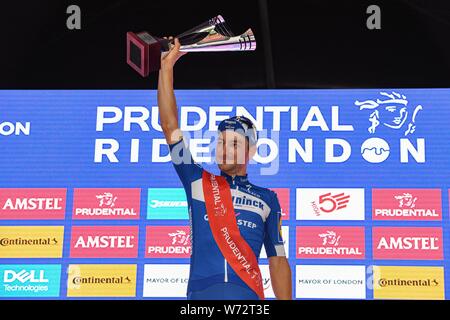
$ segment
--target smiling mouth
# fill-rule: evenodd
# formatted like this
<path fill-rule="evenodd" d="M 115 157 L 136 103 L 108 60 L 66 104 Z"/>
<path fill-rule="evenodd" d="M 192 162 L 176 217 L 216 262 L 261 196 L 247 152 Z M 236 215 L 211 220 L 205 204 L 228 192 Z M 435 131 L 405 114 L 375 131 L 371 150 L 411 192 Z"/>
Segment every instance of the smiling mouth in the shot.
<path fill-rule="evenodd" d="M 397 124 L 397 125 L 401 123 L 402 119 L 402 117 L 395 117 L 393 121 L 393 123 Z"/>

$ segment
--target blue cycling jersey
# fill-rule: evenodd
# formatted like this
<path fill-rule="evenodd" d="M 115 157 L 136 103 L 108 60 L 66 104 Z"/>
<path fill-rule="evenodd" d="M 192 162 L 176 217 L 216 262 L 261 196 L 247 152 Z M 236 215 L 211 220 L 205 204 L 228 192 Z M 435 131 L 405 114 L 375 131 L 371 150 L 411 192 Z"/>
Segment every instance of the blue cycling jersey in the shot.
<path fill-rule="evenodd" d="M 193 160 L 190 152 L 183 139 L 169 146 L 173 165 L 184 187 L 187 198 L 191 228 L 191 242 L 192 246 L 191 255 L 190 274 L 187 292 L 202 290 L 212 285 L 219 283 L 229 282 L 249 288 L 237 275 L 232 268 L 228 265 L 214 239 L 208 222 L 202 184 L 202 174 L 204 169 Z M 237 223 L 242 236 L 253 250 L 254 254 L 258 259 L 263 243 L 268 257 L 275 256 L 285 256 L 284 247 L 281 232 L 281 211 L 278 199 L 274 192 L 266 188 L 259 187 L 249 182 L 247 175 L 232 177 L 221 171 L 221 175 L 225 177 L 230 186 Z"/>

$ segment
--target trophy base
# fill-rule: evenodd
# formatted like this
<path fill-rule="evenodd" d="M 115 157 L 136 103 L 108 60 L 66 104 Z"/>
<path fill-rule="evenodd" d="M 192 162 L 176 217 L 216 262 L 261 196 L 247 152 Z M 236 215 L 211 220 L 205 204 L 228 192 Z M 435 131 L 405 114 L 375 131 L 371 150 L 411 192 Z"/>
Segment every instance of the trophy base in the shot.
<path fill-rule="evenodd" d="M 159 70 L 160 68 L 161 51 L 169 51 L 169 40 L 159 38 L 152 36 L 147 32 L 134 33 L 132 32 L 127 32 L 127 63 L 143 77 L 147 77 L 152 72 Z"/>

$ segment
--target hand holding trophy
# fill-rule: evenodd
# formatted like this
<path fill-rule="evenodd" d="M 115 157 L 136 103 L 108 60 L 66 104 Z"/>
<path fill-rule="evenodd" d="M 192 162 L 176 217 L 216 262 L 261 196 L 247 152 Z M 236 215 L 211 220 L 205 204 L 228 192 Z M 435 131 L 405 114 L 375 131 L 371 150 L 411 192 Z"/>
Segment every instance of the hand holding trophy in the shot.
<path fill-rule="evenodd" d="M 256 49 L 256 41 L 253 33 L 251 29 L 238 36 L 233 35 L 222 17 L 219 15 L 175 37 L 179 42 L 179 52 L 188 52 L 235 51 L 248 51 Z M 150 35 L 147 31 L 137 33 L 127 32 L 127 63 L 142 76 L 145 77 L 151 72 L 159 70 L 161 66 L 161 55 L 168 51 L 172 45 L 176 45 L 174 39 L 160 38 Z"/>

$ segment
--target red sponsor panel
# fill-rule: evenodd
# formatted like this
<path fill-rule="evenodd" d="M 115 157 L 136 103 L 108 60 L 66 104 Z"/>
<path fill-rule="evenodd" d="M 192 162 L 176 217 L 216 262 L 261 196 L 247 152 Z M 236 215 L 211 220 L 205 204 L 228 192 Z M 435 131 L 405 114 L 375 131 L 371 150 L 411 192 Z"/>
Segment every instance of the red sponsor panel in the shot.
<path fill-rule="evenodd" d="M 373 227 L 372 233 L 373 253 L 373 259 L 412 260 L 443 260 L 443 254 L 442 228 L 438 227 Z"/>
<path fill-rule="evenodd" d="M 296 228 L 296 254 L 297 258 L 326 259 L 365 259 L 365 240 L 364 227 L 348 227 L 326 226 L 302 226 Z"/>
<path fill-rule="evenodd" d="M 75 258 L 136 258 L 138 251 L 138 226 L 74 226 L 72 229 L 71 238 L 70 257 Z"/>
<path fill-rule="evenodd" d="M 437 189 L 372 189 L 372 216 L 373 220 L 426 220 L 437 221 L 442 220 L 441 190 Z"/>
<path fill-rule="evenodd" d="M 191 241 L 190 226 L 147 226 L 146 231 L 146 251 L 145 258 L 189 258 L 191 254 Z"/>
<path fill-rule="evenodd" d="M 0 191 L 0 220 L 41 220 L 64 219 L 65 217 L 66 199 L 66 189 L 62 188 L 2 188 Z"/>
<path fill-rule="evenodd" d="M 280 204 L 282 216 L 282 220 L 289 220 L 290 206 L 290 197 L 289 192 L 290 194 L 290 189 L 288 188 L 270 188 L 270 190 L 274 191 L 277 195 Z"/>
<path fill-rule="evenodd" d="M 73 219 L 92 220 L 110 220 L 139 219 L 140 209 L 140 189 L 100 188 L 79 188 L 74 190 Z"/>

